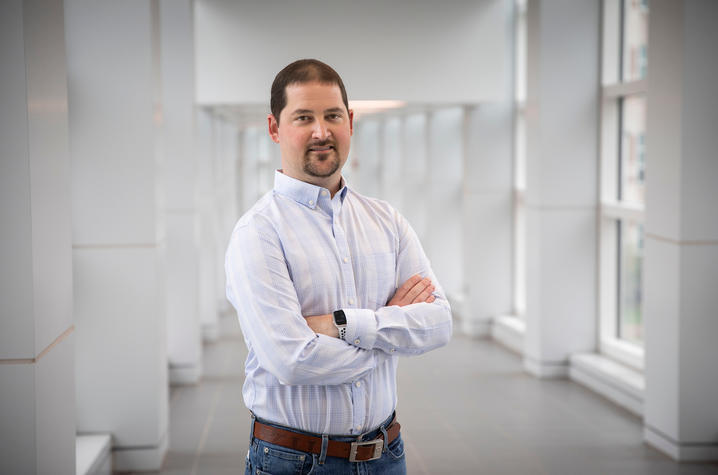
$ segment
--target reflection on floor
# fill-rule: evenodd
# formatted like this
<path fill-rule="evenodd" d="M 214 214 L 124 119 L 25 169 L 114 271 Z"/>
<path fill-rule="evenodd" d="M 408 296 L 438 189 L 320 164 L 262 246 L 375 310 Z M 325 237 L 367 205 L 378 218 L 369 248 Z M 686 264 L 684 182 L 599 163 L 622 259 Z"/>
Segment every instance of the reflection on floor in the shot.
<path fill-rule="evenodd" d="M 398 414 L 406 447 L 409 474 L 540 474 L 544 475 L 635 474 L 701 474 L 718 473 L 718 465 L 694 464 L 679 465 L 642 443 L 640 420 L 581 387 L 566 380 L 537 380 L 522 371 L 519 358 L 492 342 L 455 336 L 449 346 L 419 357 L 402 359 L 400 363 Z M 235 318 L 223 318 L 223 338 L 205 348 L 205 371 L 201 385 L 172 388 L 170 408 L 170 447 L 161 474 L 244 474 L 244 459 L 248 444 L 248 412 L 242 402 L 243 365 L 246 352 Z"/>

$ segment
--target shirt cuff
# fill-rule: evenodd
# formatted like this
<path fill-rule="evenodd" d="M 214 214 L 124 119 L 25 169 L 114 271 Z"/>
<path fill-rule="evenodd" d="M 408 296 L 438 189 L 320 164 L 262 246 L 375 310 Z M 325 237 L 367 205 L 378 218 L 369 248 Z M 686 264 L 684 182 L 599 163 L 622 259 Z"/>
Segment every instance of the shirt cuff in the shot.
<path fill-rule="evenodd" d="M 347 320 L 346 334 L 345 341 L 350 344 L 366 350 L 373 349 L 376 340 L 377 332 L 377 326 L 374 311 L 367 309 L 343 309 Z"/>

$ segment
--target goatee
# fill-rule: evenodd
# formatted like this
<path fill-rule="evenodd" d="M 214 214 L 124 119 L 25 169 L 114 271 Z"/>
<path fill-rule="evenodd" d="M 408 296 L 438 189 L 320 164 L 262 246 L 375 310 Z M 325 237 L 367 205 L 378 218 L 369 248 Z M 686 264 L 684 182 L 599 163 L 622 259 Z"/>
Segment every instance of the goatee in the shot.
<path fill-rule="evenodd" d="M 320 161 L 315 159 L 313 160 L 309 155 L 305 156 L 303 167 L 304 172 L 308 175 L 321 178 L 328 177 L 336 173 L 339 168 L 339 160 L 335 151 L 332 156 Z"/>

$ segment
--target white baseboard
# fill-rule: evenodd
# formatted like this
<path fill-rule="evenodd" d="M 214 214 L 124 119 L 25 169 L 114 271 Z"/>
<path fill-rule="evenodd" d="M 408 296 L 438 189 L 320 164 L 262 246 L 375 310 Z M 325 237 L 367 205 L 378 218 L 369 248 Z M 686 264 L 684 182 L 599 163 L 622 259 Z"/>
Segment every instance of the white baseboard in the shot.
<path fill-rule="evenodd" d="M 482 338 L 490 336 L 491 328 L 491 320 L 478 320 L 465 318 L 459 321 L 460 331 L 467 336 L 474 338 Z"/>
<path fill-rule="evenodd" d="M 523 362 L 524 367 L 529 373 L 538 378 L 545 379 L 564 378 L 568 376 L 569 369 L 568 362 L 544 362 L 535 360 L 525 356 Z"/>
<path fill-rule="evenodd" d="M 157 446 L 151 446 L 139 448 L 127 448 L 117 447 L 113 449 L 113 469 L 120 472 L 127 471 L 160 471 L 168 448 L 168 440 L 166 434 Z"/>
<path fill-rule="evenodd" d="M 190 385 L 197 384 L 200 380 L 202 371 L 201 364 L 198 363 L 193 365 L 186 365 L 176 366 L 170 364 L 168 374 L 170 385 Z"/>
<path fill-rule="evenodd" d="M 85 434 L 76 436 L 76 475 L 111 475 L 112 471 L 111 442 L 111 434 Z"/>
<path fill-rule="evenodd" d="M 465 304 L 466 300 L 464 294 L 447 293 L 447 299 L 451 307 L 452 314 L 454 318 L 458 320 L 462 320 L 466 318 L 465 308 Z"/>
<path fill-rule="evenodd" d="M 593 353 L 574 354 L 570 358 L 570 368 L 569 377 L 574 381 L 587 387 L 639 417 L 643 416 L 643 405 L 645 389 L 645 379 L 643 374 L 628 367 L 599 354 Z"/>
<path fill-rule="evenodd" d="M 514 316 L 499 316 L 493 320 L 491 328 L 491 337 L 503 346 L 519 355 L 523 355 L 525 328 L 525 322 Z"/>
<path fill-rule="evenodd" d="M 718 461 L 718 443 L 712 442 L 707 442 L 704 444 L 681 444 L 652 428 L 648 426 L 644 426 L 644 441 L 649 445 L 664 453 L 673 459 L 680 462 L 699 462 Z"/>

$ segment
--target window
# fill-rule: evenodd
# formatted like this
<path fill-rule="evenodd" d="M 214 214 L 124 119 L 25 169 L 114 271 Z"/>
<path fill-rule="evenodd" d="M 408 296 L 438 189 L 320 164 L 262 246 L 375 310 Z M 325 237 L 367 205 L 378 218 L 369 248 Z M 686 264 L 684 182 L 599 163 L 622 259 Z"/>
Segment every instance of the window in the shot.
<path fill-rule="evenodd" d="M 639 369 L 643 368 L 643 329 L 642 294 L 644 239 L 646 103 L 646 87 L 649 7 L 647 0 L 603 0 L 602 57 L 601 158 L 600 293 L 600 348 L 602 353 Z"/>
<path fill-rule="evenodd" d="M 515 85 L 514 94 L 515 109 L 514 114 L 513 181 L 513 219 L 513 314 L 519 317 L 523 317 L 526 307 L 526 260 L 525 256 L 526 236 L 526 216 L 525 207 L 526 175 L 525 119 L 526 82 L 526 0 L 516 0 L 516 16 L 514 38 L 514 81 Z"/>

